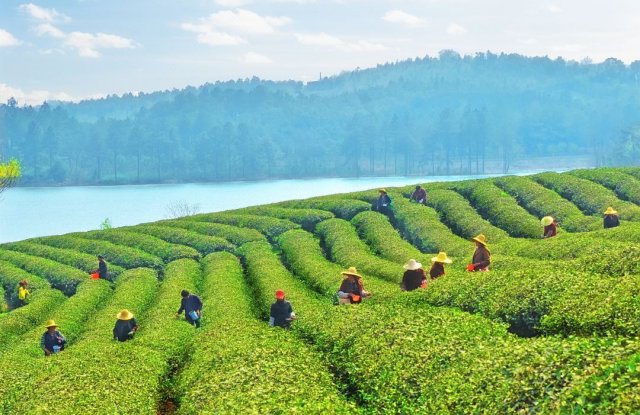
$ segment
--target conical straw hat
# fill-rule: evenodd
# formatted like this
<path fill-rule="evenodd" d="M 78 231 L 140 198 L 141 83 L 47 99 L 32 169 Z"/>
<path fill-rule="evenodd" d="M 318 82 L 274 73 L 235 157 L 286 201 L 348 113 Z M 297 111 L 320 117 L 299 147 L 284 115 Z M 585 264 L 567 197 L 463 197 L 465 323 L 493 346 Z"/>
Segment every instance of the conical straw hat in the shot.
<path fill-rule="evenodd" d="M 477 242 L 481 243 L 481 244 L 486 246 L 487 245 L 486 238 L 484 234 L 479 234 L 479 235 L 471 239 Z"/>
<path fill-rule="evenodd" d="M 123 310 L 121 310 L 117 315 L 117 319 L 126 321 L 130 320 L 134 317 L 132 313 L 129 311 L 125 309 Z"/>
<path fill-rule="evenodd" d="M 544 226 L 548 226 L 553 223 L 554 219 L 554 218 L 550 216 L 546 216 L 541 219 L 541 224 Z"/>
<path fill-rule="evenodd" d="M 452 261 L 449 257 L 448 259 L 446 252 L 439 252 L 439 254 L 435 257 L 431 258 L 432 262 L 434 262 L 450 264 L 452 263 Z"/>

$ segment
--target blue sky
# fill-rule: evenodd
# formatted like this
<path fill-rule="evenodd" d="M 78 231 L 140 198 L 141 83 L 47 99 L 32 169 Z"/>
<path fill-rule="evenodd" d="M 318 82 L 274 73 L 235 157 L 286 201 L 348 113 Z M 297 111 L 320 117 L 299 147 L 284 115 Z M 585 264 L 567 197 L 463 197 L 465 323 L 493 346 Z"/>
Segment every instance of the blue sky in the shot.
<path fill-rule="evenodd" d="M 544 55 L 579 60 L 589 56 L 595 63 L 614 56 L 628 63 L 640 59 L 640 0 L 554 0 L 221 0 L 57 0 L 33 2 L 2 0 L 0 4 L 0 103 L 15 95 L 21 103 L 38 103 L 46 99 L 76 99 L 130 91 L 150 91 L 175 88 L 215 81 L 257 76 L 267 79 L 293 79 L 306 81 L 352 69 L 418 56 L 435 55 L 442 49 L 454 49 L 462 53 L 490 50 L 494 52 L 515 52 L 527 55 Z"/>

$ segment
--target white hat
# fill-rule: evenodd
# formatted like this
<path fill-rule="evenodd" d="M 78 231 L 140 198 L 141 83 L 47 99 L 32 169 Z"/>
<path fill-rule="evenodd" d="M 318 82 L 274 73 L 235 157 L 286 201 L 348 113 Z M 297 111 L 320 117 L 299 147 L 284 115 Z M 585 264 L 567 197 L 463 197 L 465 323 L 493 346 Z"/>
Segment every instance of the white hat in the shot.
<path fill-rule="evenodd" d="M 409 270 L 416 270 L 422 268 L 422 264 L 418 262 L 414 259 L 410 259 L 407 264 L 404 265 L 404 269 Z"/>

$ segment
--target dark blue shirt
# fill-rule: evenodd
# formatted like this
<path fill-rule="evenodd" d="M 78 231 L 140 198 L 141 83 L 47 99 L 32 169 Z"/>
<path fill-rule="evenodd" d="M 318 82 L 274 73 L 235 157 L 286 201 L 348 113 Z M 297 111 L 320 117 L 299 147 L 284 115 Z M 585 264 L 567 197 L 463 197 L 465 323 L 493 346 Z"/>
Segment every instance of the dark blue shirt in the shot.
<path fill-rule="evenodd" d="M 181 299 L 181 305 L 177 313 L 180 314 L 183 310 L 187 315 L 192 311 L 198 311 L 202 309 L 202 303 L 199 297 L 192 294 L 188 296 Z"/>
<path fill-rule="evenodd" d="M 135 318 L 128 320 L 117 320 L 115 326 L 113 330 L 113 336 L 117 339 L 122 342 L 133 337 L 129 334 L 137 325 Z"/>
<path fill-rule="evenodd" d="M 292 311 L 293 312 L 291 304 L 285 300 L 281 301 L 277 301 L 271 305 L 270 315 L 274 320 L 274 326 L 277 326 L 287 328 L 291 325 L 290 319 Z"/>
<path fill-rule="evenodd" d="M 48 331 L 44 333 L 41 339 L 41 348 L 44 348 L 51 352 L 55 352 L 53 346 L 60 346 L 62 351 L 62 349 L 66 343 L 66 339 L 60 332 L 56 330 L 51 336 Z"/>
<path fill-rule="evenodd" d="M 105 262 L 103 261 L 99 261 L 99 266 L 98 270 L 99 276 L 101 279 L 107 279 L 108 274 L 107 270 L 107 266 Z"/>

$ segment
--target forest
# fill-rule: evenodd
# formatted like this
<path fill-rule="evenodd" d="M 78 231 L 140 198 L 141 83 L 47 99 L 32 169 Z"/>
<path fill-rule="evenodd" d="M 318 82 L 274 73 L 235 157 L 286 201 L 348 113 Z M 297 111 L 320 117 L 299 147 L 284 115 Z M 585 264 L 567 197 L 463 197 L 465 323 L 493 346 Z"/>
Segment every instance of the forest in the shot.
<path fill-rule="evenodd" d="M 16 158 L 22 165 L 21 185 L 56 185 L 119 184 L 251 180 L 274 178 L 439 175 L 509 172 L 516 160 L 546 157 L 589 157 L 593 166 L 632 165 L 640 159 L 640 60 L 627 65 L 614 57 L 599 63 L 486 52 L 463 56 L 448 49 L 436 55 L 383 64 L 374 68 L 353 70 L 312 82 L 286 81 L 278 82 L 251 78 L 150 93 L 114 95 L 78 103 L 50 102 L 37 106 L 18 106 L 13 98 L 0 105 L 0 155 L 6 159 Z"/>

